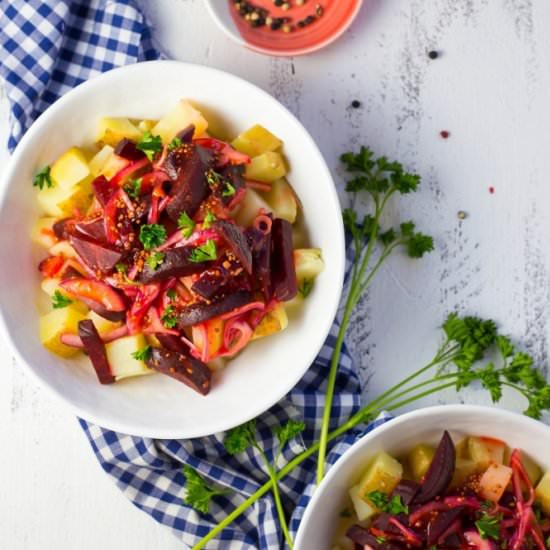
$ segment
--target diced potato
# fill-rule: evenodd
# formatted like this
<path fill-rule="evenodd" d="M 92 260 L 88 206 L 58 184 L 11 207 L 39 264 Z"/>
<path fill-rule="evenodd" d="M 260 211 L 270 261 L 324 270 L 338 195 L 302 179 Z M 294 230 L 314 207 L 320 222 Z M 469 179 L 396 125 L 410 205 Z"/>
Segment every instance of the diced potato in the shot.
<path fill-rule="evenodd" d="M 470 477 L 478 472 L 478 467 L 476 463 L 471 460 L 467 458 L 456 458 L 455 469 L 451 483 L 451 487 L 459 487 L 463 485 Z"/>
<path fill-rule="evenodd" d="M 535 486 L 540 479 L 542 475 L 542 471 L 536 462 L 527 455 L 524 451 L 520 451 L 521 460 L 522 464 L 528 475 L 532 484 Z"/>
<path fill-rule="evenodd" d="M 44 278 L 41 283 L 41 288 L 48 296 L 52 297 L 57 290 L 64 296 L 72 300 L 71 307 L 86 315 L 89 309 L 87 305 L 77 300 L 72 296 L 71 296 L 63 289 L 59 287 L 60 279 L 54 278 Z"/>
<path fill-rule="evenodd" d="M 109 145 L 104 145 L 92 158 L 89 163 L 90 173 L 95 177 L 101 174 L 107 162 L 114 153 L 114 148 Z"/>
<path fill-rule="evenodd" d="M 380 451 L 372 460 L 362 477 L 359 483 L 359 495 L 365 499 L 372 491 L 380 491 L 386 494 L 390 494 L 401 479 L 403 474 L 403 467 L 397 460 L 384 451 Z"/>
<path fill-rule="evenodd" d="M 252 157 L 257 156 L 265 152 L 271 152 L 280 148 L 282 144 L 282 141 L 262 126 L 257 124 L 243 132 L 232 142 L 232 146 L 239 151 L 244 153 Z"/>
<path fill-rule="evenodd" d="M 271 186 L 271 190 L 264 197 L 273 209 L 276 216 L 285 220 L 292 224 L 295 222 L 298 210 L 298 202 L 294 191 L 286 179 L 282 178 L 273 182 Z"/>
<path fill-rule="evenodd" d="M 100 119 L 96 136 L 96 142 L 101 142 L 108 145 L 115 146 L 121 139 L 126 138 L 137 141 L 141 138 L 142 133 L 128 118 L 120 117 L 104 117 Z"/>
<path fill-rule="evenodd" d="M 284 177 L 287 172 L 285 162 L 281 154 L 274 152 L 267 152 L 253 158 L 249 164 L 245 167 L 245 178 L 269 183 Z"/>
<path fill-rule="evenodd" d="M 152 130 L 154 126 L 159 122 L 156 120 L 145 119 L 138 122 L 137 127 L 144 133 Z"/>
<path fill-rule="evenodd" d="M 315 248 L 310 248 L 306 249 L 298 249 L 294 250 L 294 259 L 296 272 L 298 283 L 299 283 L 305 280 L 313 280 L 324 270 L 325 266 L 324 262 L 322 258 L 322 253 L 321 249 Z"/>
<path fill-rule="evenodd" d="M 216 354 L 222 346 L 224 337 L 224 321 L 219 319 L 212 319 L 206 323 L 206 334 L 209 356 Z M 203 337 L 203 331 L 194 327 L 192 328 L 193 342 L 202 352 L 204 346 Z"/>
<path fill-rule="evenodd" d="M 116 175 L 119 171 L 123 169 L 129 164 L 128 160 L 113 153 L 107 159 L 101 170 L 99 175 L 102 175 L 109 179 Z"/>
<path fill-rule="evenodd" d="M 488 448 L 482 440 L 478 437 L 470 437 L 468 440 L 468 450 L 469 456 L 473 462 L 475 462 L 477 466 L 479 472 L 486 470 L 489 465 L 491 461 L 491 456 Z"/>
<path fill-rule="evenodd" d="M 147 346 L 147 342 L 145 338 L 142 334 L 138 334 L 125 337 L 110 342 L 105 345 L 108 361 L 113 375 L 117 381 L 125 378 L 144 375 L 151 374 L 152 372 L 143 361 L 135 359 L 132 354 L 143 349 Z"/>
<path fill-rule="evenodd" d="M 31 231 L 31 241 L 47 248 L 51 247 L 58 241 L 53 231 L 53 225 L 56 221 L 56 218 L 50 217 L 44 217 L 38 219 L 34 224 Z"/>
<path fill-rule="evenodd" d="M 71 147 L 60 156 L 54 163 L 51 168 L 51 176 L 56 185 L 64 189 L 69 189 L 90 175 L 90 169 L 84 153 L 76 147 Z"/>
<path fill-rule="evenodd" d="M 502 496 L 512 477 L 512 469 L 509 467 L 501 464 L 491 463 L 480 479 L 479 484 L 479 493 L 482 498 L 497 503 Z"/>
<path fill-rule="evenodd" d="M 469 458 L 468 443 L 468 437 L 464 437 L 455 444 L 456 457 L 459 458 Z"/>
<path fill-rule="evenodd" d="M 46 187 L 38 192 L 38 200 L 40 205 L 44 212 L 50 216 L 61 218 L 74 215 L 76 209 L 81 212 L 85 212 L 91 203 L 92 197 L 91 186 L 89 180 L 85 180 L 69 189 L 64 189 L 58 186 Z"/>
<path fill-rule="evenodd" d="M 208 127 L 208 123 L 201 113 L 197 110 L 186 100 L 181 100 L 174 108 L 166 113 L 151 130 L 152 135 L 159 135 L 162 139 L 163 143 L 167 144 L 182 130 L 192 124 L 195 126 L 195 130 L 194 137 L 197 137 L 205 133 Z"/>
<path fill-rule="evenodd" d="M 254 340 L 271 335 L 286 329 L 288 325 L 288 319 L 285 308 L 283 304 L 278 304 L 274 309 L 267 313 L 255 330 L 252 339 Z"/>
<path fill-rule="evenodd" d="M 499 464 L 503 464 L 504 460 L 505 451 L 507 446 L 504 442 L 498 439 L 486 437 L 480 437 L 481 440 L 487 448 L 489 453 L 490 461 L 492 463 Z"/>
<path fill-rule="evenodd" d="M 58 242 L 49 249 L 49 254 L 53 256 L 61 256 L 65 258 L 77 258 L 77 254 L 71 244 L 67 240 L 63 240 Z"/>
<path fill-rule="evenodd" d="M 542 508 L 544 513 L 548 516 L 550 516 L 550 470 L 544 474 L 544 475 L 536 487 L 535 492 L 537 502 L 539 502 Z"/>
<path fill-rule="evenodd" d="M 87 318 L 93 321 L 94 325 L 98 332 L 101 335 L 112 331 L 120 327 L 122 323 L 120 322 L 113 322 L 106 319 L 102 317 L 93 311 L 89 311 Z"/>
<path fill-rule="evenodd" d="M 356 485 L 349 490 L 349 495 L 351 500 L 358 520 L 363 521 L 368 519 L 374 515 L 378 511 L 375 507 L 367 501 L 361 497 L 361 489 L 360 485 Z"/>
<path fill-rule="evenodd" d="M 266 213 L 270 213 L 273 211 L 269 204 L 264 199 L 261 195 L 252 189 L 248 189 L 243 200 L 234 216 L 237 223 L 245 227 L 250 226 L 259 213 L 260 209 L 264 209 Z"/>
<path fill-rule="evenodd" d="M 71 357 L 77 354 L 79 349 L 67 346 L 60 341 L 60 336 L 64 333 L 77 333 L 79 321 L 85 318 L 85 314 L 72 305 L 66 307 L 54 310 L 40 317 L 40 339 L 43 345 L 51 352 L 62 357 Z"/>
<path fill-rule="evenodd" d="M 419 444 L 413 448 L 409 454 L 408 459 L 410 468 L 415 480 L 420 481 L 426 473 L 433 459 L 436 450 L 431 446 L 424 444 Z"/>

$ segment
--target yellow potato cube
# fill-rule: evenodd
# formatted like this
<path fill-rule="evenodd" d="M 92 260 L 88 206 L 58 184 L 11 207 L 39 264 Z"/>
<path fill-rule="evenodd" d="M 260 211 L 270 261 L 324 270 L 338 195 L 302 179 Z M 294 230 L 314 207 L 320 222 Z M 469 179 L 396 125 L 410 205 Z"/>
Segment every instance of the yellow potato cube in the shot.
<path fill-rule="evenodd" d="M 85 304 L 77 300 L 72 296 L 69 295 L 66 291 L 59 287 L 60 279 L 54 278 L 44 278 L 41 283 L 41 288 L 47 295 L 51 297 L 58 291 L 64 296 L 72 300 L 71 307 L 75 309 L 84 314 L 88 313 L 89 307 Z"/>
<path fill-rule="evenodd" d="M 288 319 L 285 308 L 283 304 L 278 304 L 274 309 L 267 313 L 255 330 L 252 339 L 254 340 L 280 332 L 286 329 L 288 325 Z"/>
<path fill-rule="evenodd" d="M 479 493 L 482 498 L 497 503 L 501 498 L 512 477 L 512 469 L 509 467 L 501 464 L 491 463 L 480 479 L 479 484 Z"/>
<path fill-rule="evenodd" d="M 189 101 L 185 100 L 181 100 L 174 108 L 165 114 L 151 130 L 152 135 L 159 135 L 162 139 L 163 143 L 168 144 L 182 130 L 192 124 L 195 126 L 194 138 L 205 133 L 208 127 L 208 123 L 201 113 L 193 107 Z"/>
<path fill-rule="evenodd" d="M 535 492 L 537 502 L 539 502 L 542 508 L 544 513 L 548 516 L 550 516 L 550 470 L 544 474 L 544 475 L 536 487 Z"/>
<path fill-rule="evenodd" d="M 322 256 L 322 251 L 318 248 L 310 248 L 306 249 L 298 249 L 294 250 L 294 259 L 296 272 L 298 283 L 299 283 L 305 280 L 313 280 L 324 270 L 325 266 Z"/>
<path fill-rule="evenodd" d="M 42 344 L 51 352 L 62 357 L 71 357 L 77 354 L 79 349 L 67 346 L 60 341 L 60 336 L 64 333 L 77 333 L 79 321 L 85 318 L 84 314 L 71 304 L 66 307 L 54 310 L 40 317 L 40 339 Z"/>
<path fill-rule="evenodd" d="M 429 468 L 436 450 L 429 445 L 423 444 L 419 444 L 410 451 L 408 458 L 410 468 L 415 480 L 420 481 L 425 475 Z"/>
<path fill-rule="evenodd" d="M 96 136 L 96 142 L 101 142 L 108 145 L 115 146 L 121 139 L 125 138 L 137 141 L 141 138 L 142 133 L 128 118 L 120 117 L 105 117 L 100 119 Z"/>
<path fill-rule="evenodd" d="M 151 374 L 152 372 L 143 361 L 134 358 L 132 354 L 142 350 L 147 346 L 147 342 L 145 338 L 142 334 L 138 334 L 121 338 L 108 343 L 105 345 L 108 361 L 113 375 L 117 381 L 125 378 Z"/>
<path fill-rule="evenodd" d="M 102 317 L 93 311 L 88 311 L 87 318 L 93 321 L 94 325 L 98 332 L 101 335 L 109 332 L 120 327 L 123 324 L 120 322 L 113 322 L 106 319 Z"/>
<path fill-rule="evenodd" d="M 146 119 L 138 122 L 137 125 L 140 131 L 144 133 L 148 131 L 152 131 L 153 128 L 158 122 L 159 121 Z"/>
<path fill-rule="evenodd" d="M 53 245 L 49 250 L 50 255 L 55 256 L 61 256 L 65 258 L 77 258 L 77 254 L 71 244 L 66 240 L 62 240 Z"/>
<path fill-rule="evenodd" d="M 90 169 L 84 153 L 76 147 L 72 147 L 60 156 L 54 163 L 51 168 L 51 176 L 56 185 L 64 189 L 69 189 L 90 175 Z"/>
<path fill-rule="evenodd" d="M 232 146 L 239 151 L 253 157 L 257 156 L 265 152 L 270 152 L 279 149 L 282 145 L 282 141 L 262 126 L 257 124 L 243 132 L 232 142 Z"/>
<path fill-rule="evenodd" d="M 380 451 L 371 461 L 359 483 L 359 495 L 363 498 L 367 498 L 370 492 L 379 491 L 389 495 L 392 492 L 403 476 L 403 466 L 394 458 L 384 451 Z"/>
<path fill-rule="evenodd" d="M 542 475 L 542 471 L 538 464 L 532 459 L 523 451 L 520 451 L 522 465 L 523 465 L 531 481 L 534 485 L 539 481 Z"/>
<path fill-rule="evenodd" d="M 478 472 L 478 468 L 475 462 L 469 459 L 465 458 L 460 458 L 456 458 L 455 469 L 451 483 L 451 487 L 459 487 L 463 485 L 470 477 Z"/>
<path fill-rule="evenodd" d="M 368 501 L 364 499 L 361 495 L 361 489 L 360 485 L 356 485 L 349 490 L 349 496 L 351 500 L 358 520 L 360 521 L 364 521 L 370 518 L 377 513 L 377 509 Z"/>
<path fill-rule="evenodd" d="M 86 211 L 90 205 L 93 197 L 91 187 L 90 179 L 86 179 L 68 190 L 58 186 L 46 187 L 39 191 L 38 196 L 38 201 L 43 211 L 50 216 L 61 218 L 74 215 L 76 209 L 81 213 Z"/>
<path fill-rule="evenodd" d="M 105 163 L 101 169 L 99 175 L 102 175 L 109 179 L 113 178 L 119 171 L 123 169 L 129 164 L 128 160 L 113 153 L 112 155 L 108 157 Z"/>
<path fill-rule="evenodd" d="M 265 195 L 266 201 L 270 204 L 274 211 L 276 216 L 285 220 L 292 224 L 295 222 L 298 210 L 298 202 L 294 191 L 286 179 L 282 178 L 273 182 L 271 186 L 271 190 Z"/>
<path fill-rule="evenodd" d="M 258 192 L 252 189 L 247 189 L 245 196 L 234 216 L 236 221 L 241 225 L 247 227 L 251 225 L 258 215 L 261 208 L 267 213 L 272 213 L 273 211 L 271 207 Z"/>
<path fill-rule="evenodd" d="M 468 450 L 469 456 L 473 462 L 475 462 L 477 466 L 479 472 L 486 470 L 491 462 L 491 455 L 488 448 L 482 440 L 478 437 L 470 437 L 468 440 Z"/>
<path fill-rule="evenodd" d="M 285 162 L 281 154 L 274 152 L 267 152 L 255 157 L 251 160 L 250 164 L 246 165 L 245 174 L 245 178 L 269 183 L 284 177 L 287 172 Z"/>
<path fill-rule="evenodd" d="M 32 242 L 47 248 L 52 247 L 58 241 L 53 231 L 53 224 L 57 221 L 56 218 L 50 217 L 45 217 L 43 218 L 39 218 L 33 225 L 31 232 L 31 240 Z"/>
<path fill-rule="evenodd" d="M 110 158 L 114 153 L 114 148 L 109 145 L 104 145 L 92 158 L 89 163 L 90 173 L 95 177 L 99 176 L 102 172 L 105 166 Z"/>

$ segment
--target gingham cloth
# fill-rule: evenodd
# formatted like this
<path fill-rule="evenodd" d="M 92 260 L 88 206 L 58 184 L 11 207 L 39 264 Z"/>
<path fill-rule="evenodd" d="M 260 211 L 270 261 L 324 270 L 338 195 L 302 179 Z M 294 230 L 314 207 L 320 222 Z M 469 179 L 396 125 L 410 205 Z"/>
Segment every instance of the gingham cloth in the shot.
<path fill-rule="evenodd" d="M 0 0 L 0 71 L 11 106 L 11 133 L 8 146 L 13 149 L 27 128 L 42 111 L 71 88 L 97 74 L 117 66 L 160 57 L 151 42 L 150 32 L 142 14 L 132 0 Z M 152 440 L 120 434 L 79 420 L 102 467 L 136 506 L 173 530 L 186 546 L 192 547 L 232 510 L 266 481 L 261 458 L 252 450 L 232 458 L 224 451 L 222 434 L 194 440 Z M 302 438 L 292 441 L 281 457 L 279 467 L 318 439 L 324 401 L 325 383 L 337 331 L 335 323 L 317 359 L 297 386 L 279 403 L 258 419 L 261 442 L 269 457 L 274 444 L 270 428 L 281 424 L 290 418 L 304 420 L 307 426 Z M 272 497 L 268 493 L 206 547 L 213 550 L 281 550 L 283 541 Z M 315 459 L 311 458 L 303 463 L 280 483 L 284 504 L 291 518 L 291 531 L 295 533 L 314 488 Z M 344 347 L 337 379 L 331 424 L 334 428 L 347 420 L 360 407 L 360 384 L 348 352 Z M 234 490 L 230 495 L 215 498 L 209 515 L 200 515 L 183 503 L 185 484 L 182 467 L 185 463 L 192 466 L 214 485 Z M 332 465 L 363 432 L 359 428 L 331 448 L 327 462 Z M 365 432 L 387 420 L 388 415 L 381 415 Z"/>

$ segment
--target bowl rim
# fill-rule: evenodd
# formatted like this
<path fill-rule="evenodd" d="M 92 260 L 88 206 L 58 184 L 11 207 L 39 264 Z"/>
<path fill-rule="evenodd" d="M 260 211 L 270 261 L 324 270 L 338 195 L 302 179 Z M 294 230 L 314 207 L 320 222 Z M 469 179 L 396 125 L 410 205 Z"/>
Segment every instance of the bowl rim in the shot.
<path fill-rule="evenodd" d="M 323 346 L 337 314 L 344 282 L 346 255 L 344 227 L 342 221 L 333 228 L 334 232 L 331 238 L 339 242 L 339 259 L 334 267 L 334 286 L 339 290 L 333 294 L 331 304 L 327 305 L 327 315 L 322 329 L 317 335 L 302 369 L 296 369 L 296 375 L 289 378 L 283 392 L 279 392 L 263 404 L 249 410 L 237 420 L 225 421 L 225 415 L 219 415 L 219 423 L 209 428 L 206 432 L 199 429 L 188 429 L 183 433 L 161 427 L 144 431 L 139 429 L 139 418 L 132 423 L 104 417 L 88 408 L 84 410 L 75 402 L 67 397 L 63 392 L 52 385 L 27 361 L 12 339 L 10 325 L 0 299 L 0 335 L 6 343 L 11 354 L 40 387 L 44 389 L 78 417 L 104 428 L 134 436 L 161 439 L 176 439 L 204 437 L 228 430 L 262 414 L 268 410 L 292 390 L 309 369 Z M 112 69 L 96 76 L 76 86 L 44 111 L 31 125 L 17 145 L 0 177 L 0 209 L 4 207 L 9 188 L 8 181 L 13 180 L 19 160 L 29 144 L 43 127 L 48 125 L 51 118 L 64 108 L 65 101 L 77 97 L 102 82 L 110 80 L 116 74 L 136 72 L 162 65 L 172 65 L 181 70 L 188 68 L 216 75 L 220 78 L 234 81 L 240 85 L 248 87 L 254 92 L 273 102 L 289 116 L 301 130 L 303 139 L 308 141 L 319 165 L 332 185 L 326 190 L 335 205 L 340 205 L 335 183 L 327 164 L 315 141 L 306 128 L 292 112 L 274 97 L 258 86 L 236 75 L 213 67 L 174 60 L 151 60 L 132 64 Z"/>
<path fill-rule="evenodd" d="M 399 415 L 363 435 L 344 452 L 331 467 L 319 486 L 315 490 L 307 505 L 299 525 L 295 540 L 296 549 L 301 547 L 302 539 L 304 535 L 306 526 L 314 516 L 315 511 L 327 488 L 351 459 L 357 454 L 366 451 L 365 447 L 373 440 L 379 437 L 386 432 L 392 430 L 398 431 L 402 425 L 424 417 L 431 417 L 443 419 L 448 415 L 475 414 L 482 416 L 488 414 L 502 418 L 503 424 L 508 420 L 524 424 L 525 429 L 541 429 L 548 432 L 550 438 L 550 426 L 542 422 L 519 413 L 493 406 L 461 404 L 449 404 L 425 407 Z"/>
<path fill-rule="evenodd" d="M 250 50 L 261 54 L 278 57 L 288 57 L 306 55 L 320 50 L 328 46 L 340 38 L 349 28 L 357 16 L 363 4 L 363 0 L 357 0 L 357 4 L 344 24 L 335 32 L 317 44 L 312 46 L 281 51 L 262 47 L 251 44 L 244 40 L 240 34 L 225 24 L 214 7 L 214 2 L 220 3 L 220 0 L 206 0 L 205 3 L 207 10 L 219 29 L 233 42 Z"/>

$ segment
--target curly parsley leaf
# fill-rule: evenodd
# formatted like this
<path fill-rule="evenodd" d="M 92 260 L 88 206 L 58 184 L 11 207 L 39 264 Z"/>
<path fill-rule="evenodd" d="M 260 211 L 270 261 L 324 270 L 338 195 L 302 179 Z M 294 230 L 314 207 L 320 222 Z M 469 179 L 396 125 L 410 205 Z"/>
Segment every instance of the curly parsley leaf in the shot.
<path fill-rule="evenodd" d="M 175 136 L 169 144 L 167 149 L 171 151 L 182 146 L 182 141 L 179 137 Z"/>
<path fill-rule="evenodd" d="M 210 238 L 206 243 L 193 249 L 188 259 L 192 262 L 197 263 L 216 260 L 217 258 L 217 249 L 215 241 Z"/>
<path fill-rule="evenodd" d="M 165 327 L 171 329 L 176 327 L 178 320 L 177 315 L 175 309 L 173 305 L 169 305 L 165 307 L 161 316 L 161 321 Z"/>
<path fill-rule="evenodd" d="M 288 442 L 296 437 L 300 434 L 305 430 L 305 423 L 301 421 L 297 421 L 290 419 L 287 423 L 282 426 L 278 426 L 273 429 L 274 433 L 278 440 L 280 448 L 283 448 Z"/>
<path fill-rule="evenodd" d="M 303 298 L 307 298 L 311 292 L 314 286 L 314 280 L 310 279 L 303 279 L 301 283 L 300 283 L 298 287 L 298 291 Z"/>
<path fill-rule="evenodd" d="M 210 209 L 208 209 L 202 223 L 202 229 L 206 229 L 210 228 L 217 219 L 217 218 Z"/>
<path fill-rule="evenodd" d="M 59 309 L 64 308 L 73 303 L 73 300 L 62 294 L 59 290 L 55 290 L 55 291 L 51 298 L 52 306 L 55 309 Z"/>
<path fill-rule="evenodd" d="M 145 153 L 145 154 L 150 161 L 152 161 L 155 154 L 163 150 L 162 140 L 161 137 L 157 135 L 153 135 L 150 131 L 146 131 L 136 145 L 137 149 L 138 149 Z"/>
<path fill-rule="evenodd" d="M 149 254 L 146 260 L 147 265 L 153 270 L 156 270 L 159 266 L 159 265 L 163 263 L 165 256 L 165 254 L 161 252 L 155 251 Z"/>
<path fill-rule="evenodd" d="M 165 227 L 159 224 L 150 224 L 141 226 L 139 238 L 145 250 L 151 250 L 163 244 L 166 240 L 167 236 Z"/>
<path fill-rule="evenodd" d="M 51 176 L 51 168 L 48 164 L 38 171 L 35 175 L 33 179 L 33 186 L 37 187 L 42 191 L 45 185 L 49 189 L 54 185 Z"/>
<path fill-rule="evenodd" d="M 234 186 L 228 181 L 224 181 L 224 188 L 222 192 L 222 196 L 225 197 L 230 197 L 235 195 L 236 194 L 236 190 Z"/>
<path fill-rule="evenodd" d="M 500 537 L 500 522 L 502 518 L 499 516 L 494 516 L 484 512 L 480 518 L 474 523 L 482 539 L 488 539 L 490 538 L 496 541 L 498 541 Z"/>
<path fill-rule="evenodd" d="M 256 444 L 256 425 L 255 420 L 252 420 L 236 427 L 229 431 L 226 435 L 223 443 L 226 450 L 230 455 L 235 455 L 245 451 Z"/>
<path fill-rule="evenodd" d="M 141 192 L 142 178 L 136 178 L 131 180 L 128 184 L 125 185 L 124 189 L 130 198 L 136 199 L 140 197 Z"/>
<path fill-rule="evenodd" d="M 182 212 L 178 219 L 178 227 L 181 231 L 184 238 L 189 238 L 193 232 L 195 228 L 196 224 L 195 223 L 186 212 Z"/>
<path fill-rule="evenodd" d="M 184 499 L 185 504 L 204 514 L 209 513 L 212 497 L 226 495 L 231 491 L 215 489 L 207 484 L 203 477 L 195 470 L 186 464 L 183 469 L 183 473 L 186 479 L 186 493 Z"/>
<path fill-rule="evenodd" d="M 395 495 L 390 499 L 388 495 L 379 491 L 372 491 L 367 496 L 374 506 L 383 512 L 395 515 L 402 513 L 408 514 L 408 507 L 402 501 L 400 495 Z"/>
<path fill-rule="evenodd" d="M 131 356 L 135 359 L 139 361 L 146 361 L 151 358 L 152 354 L 152 348 L 149 344 L 146 347 L 136 351 L 131 354 Z"/>

